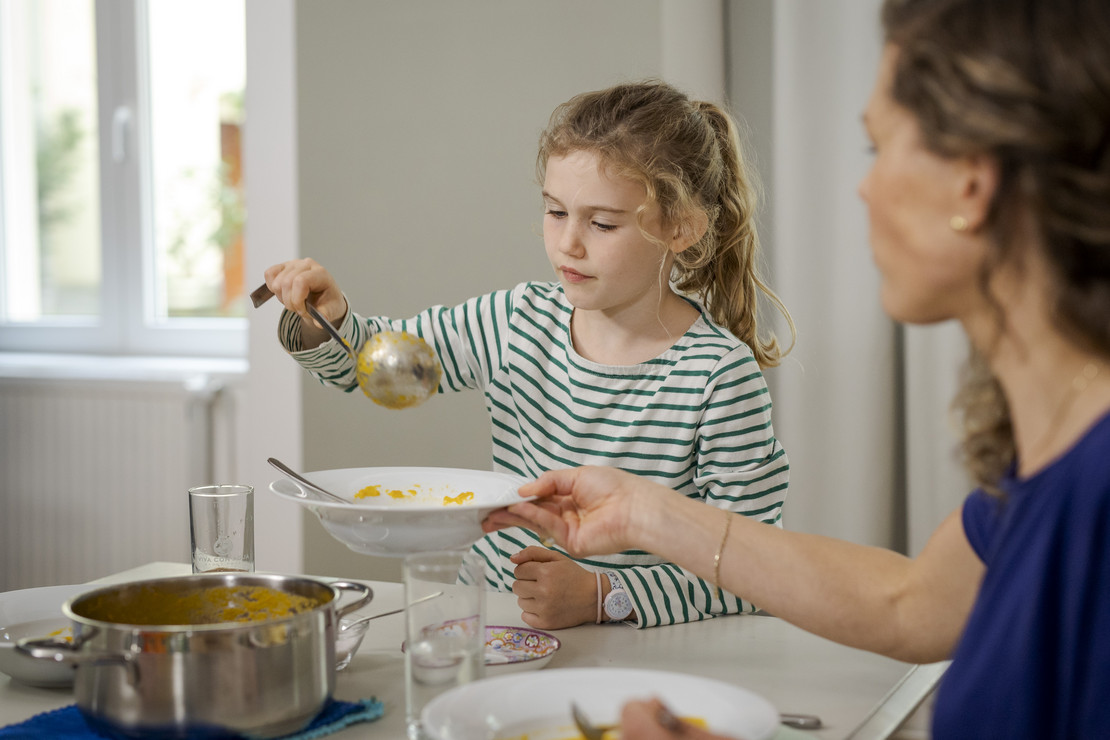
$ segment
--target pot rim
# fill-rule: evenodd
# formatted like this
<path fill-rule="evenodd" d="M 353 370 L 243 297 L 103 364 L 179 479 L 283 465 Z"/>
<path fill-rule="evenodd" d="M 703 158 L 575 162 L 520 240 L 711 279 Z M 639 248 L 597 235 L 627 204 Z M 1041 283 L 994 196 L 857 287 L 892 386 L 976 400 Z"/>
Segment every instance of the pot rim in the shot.
<path fill-rule="evenodd" d="M 311 617 L 320 611 L 332 608 L 338 600 L 341 589 L 331 582 L 307 576 L 293 576 L 278 574 L 267 574 L 222 572 L 163 577 L 109 584 L 85 591 L 70 598 L 62 606 L 62 613 L 75 623 L 96 628 L 150 632 L 181 633 L 213 632 L 275 625 Z M 245 621 L 233 621 L 198 624 L 138 624 L 102 620 L 76 613 L 73 607 L 83 600 L 95 596 L 115 593 L 130 588 L 155 587 L 167 584 L 180 584 L 189 582 L 225 586 L 248 585 L 268 586 L 283 592 L 290 592 L 282 585 L 298 583 L 306 584 L 326 590 L 327 598 L 308 610 L 290 615 Z M 366 586 L 366 601 L 372 598 L 373 592 Z M 336 584 L 348 584 L 336 580 Z"/>

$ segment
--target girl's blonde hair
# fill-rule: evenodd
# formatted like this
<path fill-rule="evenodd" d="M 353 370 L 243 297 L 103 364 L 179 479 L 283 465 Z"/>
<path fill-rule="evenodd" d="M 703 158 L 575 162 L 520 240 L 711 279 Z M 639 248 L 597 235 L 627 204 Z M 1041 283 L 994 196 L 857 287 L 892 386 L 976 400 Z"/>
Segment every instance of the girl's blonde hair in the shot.
<path fill-rule="evenodd" d="M 787 308 L 759 275 L 759 243 L 754 222 L 760 195 L 752 174 L 746 172 L 737 127 L 728 113 L 712 103 L 693 101 L 670 85 L 656 80 L 624 84 L 577 96 L 557 107 L 540 139 L 536 170 L 542 184 L 549 158 L 581 151 L 595 152 L 610 174 L 642 183 L 649 197 L 637 214 L 640 219 L 651 202 L 659 207 L 665 226 L 694 229 L 703 214 L 709 226 L 697 243 L 676 255 L 671 277 L 677 290 L 697 298 L 709 315 L 750 347 L 761 368 L 777 366 L 793 345 L 797 333 Z M 791 333 L 791 347 L 783 350 L 773 332 L 761 337 L 756 317 L 760 292 L 783 315 Z"/>

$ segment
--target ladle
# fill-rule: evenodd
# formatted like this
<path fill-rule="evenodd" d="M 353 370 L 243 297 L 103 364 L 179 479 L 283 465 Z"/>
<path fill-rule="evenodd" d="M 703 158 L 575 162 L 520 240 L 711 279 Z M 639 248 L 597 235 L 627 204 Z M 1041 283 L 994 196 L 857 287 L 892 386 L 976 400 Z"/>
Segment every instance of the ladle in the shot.
<path fill-rule="evenodd" d="M 376 403 L 388 408 L 397 409 L 418 405 L 436 393 L 442 374 L 442 369 L 431 347 L 421 338 L 406 332 L 386 331 L 373 333 L 357 352 L 351 347 L 328 320 L 322 316 L 313 304 L 305 302 L 307 309 L 316 321 L 345 349 L 355 362 L 357 382 L 364 394 Z M 259 307 L 274 295 L 264 283 L 250 295 L 254 307 Z"/>
<path fill-rule="evenodd" d="M 271 457 L 266 461 L 271 465 L 291 479 L 300 484 L 307 487 L 319 495 L 332 502 L 346 504 L 351 504 L 352 502 L 344 499 L 331 492 L 306 478 L 275 458 Z M 305 499 L 309 496 L 302 490 L 298 489 L 298 495 Z"/>

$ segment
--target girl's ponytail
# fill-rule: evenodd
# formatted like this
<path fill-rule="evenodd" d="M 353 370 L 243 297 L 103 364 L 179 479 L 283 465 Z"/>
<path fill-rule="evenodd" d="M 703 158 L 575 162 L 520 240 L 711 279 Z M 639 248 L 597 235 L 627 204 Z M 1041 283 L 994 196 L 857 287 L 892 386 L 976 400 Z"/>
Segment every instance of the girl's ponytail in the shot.
<path fill-rule="evenodd" d="M 701 242 L 677 255 L 675 287 L 685 293 L 696 296 L 715 321 L 728 329 L 750 347 L 761 368 L 777 366 L 793 346 L 796 335 L 795 325 L 785 305 L 761 277 L 759 269 L 759 242 L 755 221 L 760 201 L 758 184 L 744 166 L 742 148 L 736 127 L 729 115 L 712 103 L 700 102 L 694 104 L 713 134 L 714 156 L 710 156 L 698 193 L 709 219 L 709 227 Z M 785 319 L 791 335 L 791 346 L 783 350 L 774 334 L 759 336 L 758 307 L 761 292 Z"/>

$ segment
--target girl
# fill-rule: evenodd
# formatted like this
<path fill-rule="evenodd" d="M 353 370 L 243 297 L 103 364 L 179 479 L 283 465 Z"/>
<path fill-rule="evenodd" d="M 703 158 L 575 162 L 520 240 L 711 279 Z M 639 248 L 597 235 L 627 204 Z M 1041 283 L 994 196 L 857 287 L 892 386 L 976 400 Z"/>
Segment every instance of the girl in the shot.
<path fill-rule="evenodd" d="M 558 282 L 525 284 L 470 300 L 454 308 L 434 307 L 407 321 L 354 315 L 333 276 L 309 258 L 268 268 L 265 283 L 286 307 L 279 324 L 280 340 L 293 357 L 325 383 L 350 391 L 356 386 L 354 362 L 305 313 L 309 296 L 355 348 L 376 330 L 400 329 L 422 336 L 437 353 L 445 372 L 439 390 L 482 389 L 493 424 L 493 469 L 533 477 L 547 470 L 592 463 L 618 466 L 711 505 L 778 525 L 788 482 L 788 461 L 771 428 L 771 404 L 760 368 L 776 365 L 784 354 L 775 339 L 758 333 L 756 303 L 761 292 L 789 320 L 788 312 L 757 275 L 758 244 L 754 228 L 755 192 L 743 167 L 736 128 L 728 115 L 714 104 L 693 101 L 663 82 L 644 82 L 580 95 L 557 108 L 541 138 L 537 166 L 545 208 L 543 241 Z M 639 550 L 576 561 L 543 545 L 533 532 L 514 528 L 489 535 L 474 546 L 488 562 L 489 586 L 516 593 L 526 624 L 551 629 L 598 621 L 629 621 L 641 627 L 703 619 L 711 615 L 755 610 L 751 605 L 715 589 L 690 572 Z"/>

